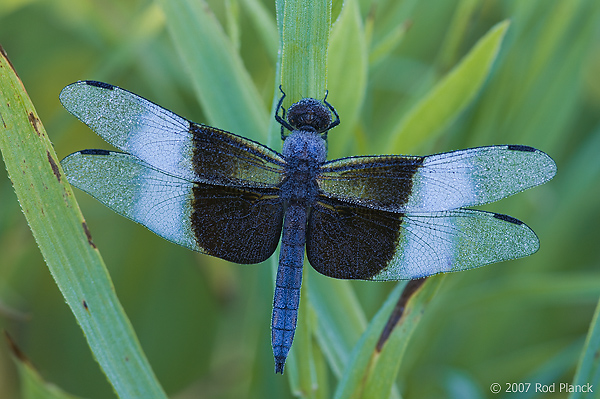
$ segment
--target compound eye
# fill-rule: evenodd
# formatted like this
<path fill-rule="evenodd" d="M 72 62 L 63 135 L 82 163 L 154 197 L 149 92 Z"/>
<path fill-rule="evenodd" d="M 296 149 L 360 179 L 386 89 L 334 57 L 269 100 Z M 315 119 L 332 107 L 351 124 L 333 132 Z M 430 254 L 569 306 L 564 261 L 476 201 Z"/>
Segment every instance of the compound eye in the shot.
<path fill-rule="evenodd" d="M 299 130 L 314 130 L 320 133 L 325 131 L 331 123 L 331 114 L 328 108 L 318 100 L 311 98 L 305 98 L 291 105 L 288 111 L 288 121 L 290 125 Z"/>

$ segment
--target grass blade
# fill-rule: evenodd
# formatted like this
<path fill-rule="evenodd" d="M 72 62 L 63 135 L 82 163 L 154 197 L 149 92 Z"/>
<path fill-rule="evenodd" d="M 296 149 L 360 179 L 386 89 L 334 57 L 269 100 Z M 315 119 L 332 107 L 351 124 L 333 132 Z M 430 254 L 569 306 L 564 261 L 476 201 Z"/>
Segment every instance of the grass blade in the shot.
<path fill-rule="evenodd" d="M 208 119 L 209 124 L 261 142 L 267 142 L 269 117 L 266 106 L 259 100 L 261 97 L 236 50 L 218 22 L 203 1 L 182 0 L 177 2 L 162 0 L 161 4 L 166 16 L 166 22 L 176 47 L 187 70 L 203 109 Z"/>
<path fill-rule="evenodd" d="M 509 25 L 507 20 L 494 26 L 475 46 L 452 71 L 433 88 L 396 126 L 390 135 L 389 148 L 393 148 L 393 152 L 401 152 L 399 148 L 414 148 L 430 139 L 444 127 L 451 123 L 466 107 L 476 95 L 487 78 Z"/>
<path fill-rule="evenodd" d="M 322 99 L 325 93 L 327 78 L 327 53 L 331 22 L 331 1 L 313 0 L 309 1 L 289 0 L 284 2 L 282 32 L 281 80 L 283 88 L 287 95 L 284 105 L 286 107 L 299 100 L 308 97 Z"/>
<path fill-rule="evenodd" d="M 577 369 L 576 374 L 573 380 L 573 384 L 584 386 L 590 383 L 596 390 L 600 385 L 600 358 L 598 354 L 600 350 L 600 302 L 598 302 L 590 327 Z M 591 398 L 596 398 L 598 394 L 591 392 L 574 392 L 569 397 L 570 399 Z"/>
<path fill-rule="evenodd" d="M 11 350 L 20 376 L 21 398 L 26 399 L 77 399 L 77 397 L 67 393 L 55 385 L 45 381 L 24 353 L 20 349 L 5 330 L 5 337 Z"/>
<path fill-rule="evenodd" d="M 328 70 L 330 74 L 328 85 L 330 92 L 328 101 L 335 106 L 338 113 L 345 116 L 340 126 L 335 131 L 335 146 L 331 146 L 329 158 L 334 159 L 343 155 L 342 148 L 346 148 L 353 138 L 352 132 L 359 118 L 361 106 L 366 93 L 367 79 L 368 51 L 359 6 L 356 0 L 346 0 L 340 14 L 332 29 L 330 43 L 328 51 Z"/>
<path fill-rule="evenodd" d="M 308 296 L 317 315 L 318 321 L 317 339 L 333 372 L 337 377 L 341 377 L 349 359 L 352 349 L 366 328 L 367 322 L 360 303 L 349 281 L 333 280 L 319 275 L 315 270 L 310 270 L 310 284 L 308 292 Z"/>
<path fill-rule="evenodd" d="M 120 398 L 166 398 L 142 350 L 131 325 L 116 295 L 108 273 L 76 202 L 70 185 L 65 181 L 64 174 L 46 133 L 22 84 L 2 49 L 0 57 L 0 149 L 22 209 L 40 250 L 56 283 L 83 330 L 92 352 Z"/>
<path fill-rule="evenodd" d="M 346 368 L 343 378 L 338 386 L 335 397 L 337 399 L 354 398 L 385 398 L 389 397 L 405 351 L 411 336 L 422 316 L 427 306 L 443 280 L 444 276 L 431 277 L 411 296 L 403 311 L 402 316 L 394 325 L 393 329 L 384 343 L 380 345 L 380 338 L 394 308 L 408 283 L 402 282 L 397 285 L 371 322 L 353 352 L 352 357 Z"/>
<path fill-rule="evenodd" d="M 250 17 L 254 27 L 258 32 L 266 51 L 274 64 L 277 60 L 278 49 L 279 43 L 276 22 L 269 13 L 264 4 L 257 0 L 242 0 L 242 4 Z"/>
<path fill-rule="evenodd" d="M 480 0 L 461 0 L 456 8 L 453 16 L 452 21 L 438 57 L 438 65 L 443 70 L 449 69 L 455 62 L 459 47 L 464 38 L 464 37 L 474 13 L 480 5 Z"/>

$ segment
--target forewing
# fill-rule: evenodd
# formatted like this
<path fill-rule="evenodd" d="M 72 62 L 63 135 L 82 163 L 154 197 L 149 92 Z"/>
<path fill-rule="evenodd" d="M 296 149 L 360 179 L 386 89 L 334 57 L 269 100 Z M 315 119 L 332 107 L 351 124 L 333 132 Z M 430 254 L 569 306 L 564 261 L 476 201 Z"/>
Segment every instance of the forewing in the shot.
<path fill-rule="evenodd" d="M 413 279 L 439 273 L 465 270 L 488 264 L 527 256 L 537 251 L 540 242 L 534 232 L 522 222 L 509 216 L 481 211 L 464 209 L 418 214 L 393 213 L 370 208 L 357 206 L 335 200 L 323 199 L 312 208 L 309 220 L 306 246 L 308 261 L 320 273 L 334 278 L 385 281 L 392 280 Z"/>
<path fill-rule="evenodd" d="M 230 184 L 251 187 L 275 187 L 283 178 L 283 160 L 279 154 L 255 142 L 221 130 L 191 122 L 151 102 L 128 91 L 105 83 L 90 81 L 80 81 L 65 87 L 60 94 L 60 99 L 65 108 L 87 125 L 105 140 L 121 150 L 136 156 L 159 170 L 187 180 L 225 185 Z"/>
<path fill-rule="evenodd" d="M 61 162 L 70 183 L 93 196 L 113 210 L 143 225 L 161 237 L 188 248 L 237 263 L 257 263 L 265 260 L 274 252 L 280 237 L 283 211 L 275 189 L 237 189 L 194 182 L 166 174 L 152 167 L 140 159 L 125 153 L 100 150 L 86 150 L 71 154 Z"/>
<path fill-rule="evenodd" d="M 548 155 L 531 147 L 515 145 L 500 145 L 462 150 L 423 157 L 405 156 L 388 156 L 354 157 L 341 159 L 329 162 L 322 166 L 318 182 L 325 195 L 357 204 L 395 212 L 428 212 L 450 210 L 462 207 L 479 205 L 495 201 L 543 183 L 551 179 L 556 174 L 556 165 Z"/>

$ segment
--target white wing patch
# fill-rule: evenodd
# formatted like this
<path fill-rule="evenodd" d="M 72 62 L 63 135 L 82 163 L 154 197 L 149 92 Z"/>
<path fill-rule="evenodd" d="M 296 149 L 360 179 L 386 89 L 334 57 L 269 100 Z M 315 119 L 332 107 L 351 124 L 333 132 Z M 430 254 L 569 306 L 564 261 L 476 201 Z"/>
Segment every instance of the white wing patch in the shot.
<path fill-rule="evenodd" d="M 134 200 L 132 206 L 132 219 L 144 225 L 149 229 L 168 240 L 198 251 L 199 249 L 190 226 L 192 195 L 193 183 L 167 175 L 147 167 L 142 169 L 136 180 L 131 183 L 136 187 Z"/>
<path fill-rule="evenodd" d="M 170 172 L 176 171 L 178 176 L 190 180 L 199 179 L 192 164 L 193 159 L 191 134 L 189 134 L 190 122 L 152 103 L 146 102 L 140 108 L 140 113 L 132 122 L 136 127 L 132 128 L 128 139 L 124 144 L 123 150 L 144 160 L 159 170 Z"/>
<path fill-rule="evenodd" d="M 530 147 L 501 145 L 475 148 L 428 156 L 424 158 L 423 165 L 417 171 L 413 180 L 413 187 L 406 211 L 414 212 L 441 211 L 490 203 L 546 182 L 553 178 L 556 172 L 556 164 L 548 155 Z"/>
<path fill-rule="evenodd" d="M 409 199 L 408 206 L 411 210 L 434 211 L 444 210 L 457 208 L 473 201 L 476 195 L 473 178 L 471 174 L 473 166 L 468 158 L 457 158 L 448 163 L 449 154 L 441 154 L 424 158 L 422 167 L 418 168 L 413 180 L 413 188 Z"/>

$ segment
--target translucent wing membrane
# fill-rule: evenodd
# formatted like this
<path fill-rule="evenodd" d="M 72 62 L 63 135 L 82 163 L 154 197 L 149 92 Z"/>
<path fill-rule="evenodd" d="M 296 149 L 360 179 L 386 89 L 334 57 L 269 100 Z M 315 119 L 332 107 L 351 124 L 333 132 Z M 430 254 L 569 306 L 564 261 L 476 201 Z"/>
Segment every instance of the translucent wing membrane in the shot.
<path fill-rule="evenodd" d="M 98 150 L 86 150 L 71 154 L 61 162 L 70 183 L 94 197 L 116 212 L 146 226 L 150 230 L 171 241 L 197 251 L 203 251 L 195 241 L 189 223 L 181 222 L 190 219 L 193 182 L 162 173 L 139 159 L 128 154 Z"/>
<path fill-rule="evenodd" d="M 91 195 L 118 213 L 143 225 L 163 238 L 191 249 L 238 263 L 257 263 L 265 260 L 274 252 L 279 240 L 283 215 L 283 209 L 274 190 L 260 189 L 240 189 L 197 183 L 163 173 L 137 158 L 128 154 L 101 150 L 85 150 L 70 155 L 61 162 L 70 183 Z"/>
<path fill-rule="evenodd" d="M 308 260 L 315 269 L 325 275 L 337 278 L 384 281 L 416 278 L 435 274 L 469 269 L 496 262 L 528 256 L 539 249 L 539 241 L 534 232 L 522 222 L 509 216 L 481 211 L 464 209 L 420 214 L 409 214 L 395 213 L 350 205 L 334 200 L 323 200 L 314 207 L 310 215 L 306 247 Z"/>
<path fill-rule="evenodd" d="M 284 161 L 279 154 L 255 142 L 218 129 L 193 123 L 145 99 L 125 90 L 105 83 L 90 81 L 80 81 L 64 88 L 60 95 L 60 99 L 65 108 L 87 125 L 108 142 L 123 151 L 136 156 L 157 169 L 184 179 L 215 184 L 232 184 L 253 187 L 275 187 L 282 179 Z"/>
<path fill-rule="evenodd" d="M 556 165 L 548 155 L 532 147 L 512 145 L 500 145 L 462 150 L 423 157 L 407 156 L 384 156 L 354 157 L 335 160 L 323 165 L 318 184 L 327 196 L 357 204 L 395 212 L 424 212 L 449 210 L 467 206 L 474 206 L 492 202 L 546 182 L 556 174 Z"/>

